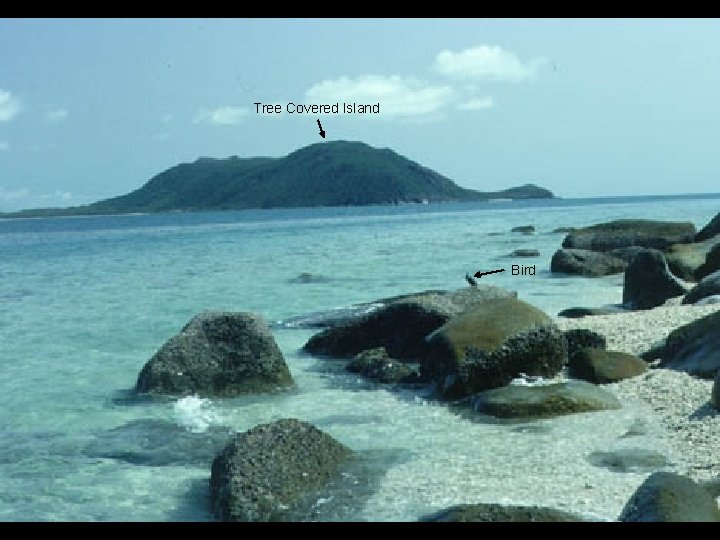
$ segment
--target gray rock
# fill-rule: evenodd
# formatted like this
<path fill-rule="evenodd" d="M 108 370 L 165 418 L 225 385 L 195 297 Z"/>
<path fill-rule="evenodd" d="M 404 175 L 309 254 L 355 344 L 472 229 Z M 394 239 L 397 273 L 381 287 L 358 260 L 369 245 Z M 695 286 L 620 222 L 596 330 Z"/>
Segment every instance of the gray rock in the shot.
<path fill-rule="evenodd" d="M 423 378 L 434 381 L 441 395 L 450 399 L 463 397 L 482 390 L 507 384 L 521 373 L 550 377 L 559 372 L 567 358 L 567 343 L 563 333 L 559 331 L 545 313 L 531 305 L 516 299 L 508 298 L 487 301 L 472 307 L 459 314 L 428 336 L 422 366 Z"/>
<path fill-rule="evenodd" d="M 682 303 L 685 304 L 694 304 L 708 297 L 716 295 L 720 295 L 720 270 L 719 270 L 705 277 L 684 296 Z"/>
<path fill-rule="evenodd" d="M 695 241 L 698 242 L 706 240 L 720 234 L 720 213 L 718 213 L 710 222 L 697 233 L 695 237 Z"/>
<path fill-rule="evenodd" d="M 568 358 L 571 358 L 575 353 L 584 348 L 606 349 L 606 338 L 598 333 L 595 332 L 588 329 L 573 329 L 564 332 L 564 334 L 568 344 Z"/>
<path fill-rule="evenodd" d="M 673 244 L 664 250 L 664 254 L 671 272 L 682 279 L 688 281 L 697 281 L 707 274 L 701 275 L 708 266 L 705 264 L 709 255 L 714 247 L 720 245 L 720 236 L 702 242 L 685 244 Z"/>
<path fill-rule="evenodd" d="M 570 356 L 568 366 L 570 375 L 597 384 L 611 383 L 640 375 L 648 369 L 645 361 L 627 353 L 590 348 L 583 348 Z"/>
<path fill-rule="evenodd" d="M 593 452 L 588 456 L 588 461 L 592 464 L 599 467 L 603 467 L 615 472 L 627 473 L 628 472 L 647 472 L 656 470 L 671 465 L 666 456 L 653 450 L 649 450 L 641 448 L 627 448 L 606 452 L 599 451 Z"/>
<path fill-rule="evenodd" d="M 575 230 L 567 235 L 561 247 L 569 249 L 582 249 L 596 251 L 605 251 L 632 246 L 639 246 L 658 249 L 663 249 L 672 244 L 693 242 L 696 231 L 694 224 L 687 222 L 670 222 L 647 220 L 616 220 L 611 222 L 603 223 Z"/>
<path fill-rule="evenodd" d="M 720 521 L 720 512 L 714 497 L 707 491 L 690 479 L 673 473 L 665 472 L 655 472 L 648 477 L 636 491 L 627 503 L 618 519 L 622 522 L 715 522 Z"/>
<path fill-rule="evenodd" d="M 592 384 L 582 381 L 570 381 L 560 383 L 538 386 L 528 386 L 512 385 L 485 391 L 471 397 L 471 407 L 477 412 L 503 418 L 544 418 L 576 413 L 613 409 L 620 409 L 620 404 L 614 395 Z"/>
<path fill-rule="evenodd" d="M 406 364 L 397 361 L 391 358 L 384 347 L 380 347 L 359 353 L 346 367 L 347 371 L 358 374 L 380 383 L 414 383 L 419 382 L 420 378 L 418 371 Z"/>
<path fill-rule="evenodd" d="M 670 272 L 662 252 L 653 249 L 638 253 L 635 259 L 626 269 L 624 278 L 623 297 L 623 304 L 633 309 L 650 309 L 662 305 L 670 298 L 682 295 L 686 292 L 686 287 L 674 276 Z"/>
<path fill-rule="evenodd" d="M 597 277 L 619 273 L 624 271 L 627 266 L 626 262 L 620 259 L 607 254 L 595 252 L 587 250 L 573 249 L 562 249 L 555 252 L 551 260 L 550 269 L 552 273 L 561 273 L 574 274 L 592 277 Z"/>
<path fill-rule="evenodd" d="M 425 336 L 470 306 L 485 302 L 491 299 L 516 297 L 516 292 L 488 285 L 479 285 L 475 287 L 469 287 L 450 293 L 424 293 L 416 295 L 405 295 L 370 313 L 326 330 L 315 335 L 305 344 L 304 350 L 312 354 L 329 356 L 339 358 L 351 358 L 360 352 L 378 347 L 385 347 L 391 357 L 398 360 L 415 360 L 420 357 L 425 347 Z"/>
<path fill-rule="evenodd" d="M 442 522 L 581 522 L 586 520 L 581 517 L 567 512 L 554 509 L 534 506 L 510 506 L 488 503 L 457 505 L 425 517 L 419 521 Z"/>
<path fill-rule="evenodd" d="M 349 449 L 312 425 L 295 419 L 286 419 L 258 426 L 237 436 L 213 460 L 210 481 L 210 496 L 212 512 L 223 521 L 281 521 L 292 511 L 297 511 L 298 507 L 311 506 L 315 501 L 312 495 L 332 481 L 352 455 Z"/>
<path fill-rule="evenodd" d="M 182 329 L 181 333 L 169 339 L 144 366 L 137 379 L 136 390 L 141 393 L 182 395 L 197 394 L 203 396 L 234 396 L 247 393 L 266 392 L 293 385 L 293 381 L 282 354 L 262 316 L 250 313 L 216 312 L 203 312 L 195 317 Z"/>
<path fill-rule="evenodd" d="M 510 232 L 517 232 L 528 235 L 533 234 L 537 231 L 533 225 L 527 225 L 525 226 L 521 226 L 513 227 Z"/>
<path fill-rule="evenodd" d="M 684 371 L 696 376 L 709 379 L 714 378 L 720 369 L 720 312 L 715 312 L 674 330 L 668 335 L 665 345 L 659 352 L 661 361 L 659 367 Z"/>
<path fill-rule="evenodd" d="M 573 318 L 581 318 L 587 316 L 606 315 L 626 312 L 627 310 L 622 307 L 619 306 L 615 307 L 600 307 L 594 308 L 576 307 L 565 309 L 558 313 L 558 317 Z"/>
<path fill-rule="evenodd" d="M 516 249 L 508 255 L 511 257 L 536 257 L 540 256 L 540 252 L 535 249 Z"/>
<path fill-rule="evenodd" d="M 607 254 L 622 260 L 629 264 L 634 260 L 638 253 L 648 249 L 641 246 L 631 246 L 629 247 L 613 249 L 607 252 Z"/>
<path fill-rule="evenodd" d="M 711 397 L 711 403 L 715 409 L 720 410 L 720 371 L 719 369 L 713 382 Z"/>
<path fill-rule="evenodd" d="M 701 280 L 708 275 L 720 270 L 720 242 L 714 245 L 708 252 L 705 260 L 697 269 L 695 273 L 695 277 L 697 280 Z M 720 240 L 719 236 L 717 240 Z"/>

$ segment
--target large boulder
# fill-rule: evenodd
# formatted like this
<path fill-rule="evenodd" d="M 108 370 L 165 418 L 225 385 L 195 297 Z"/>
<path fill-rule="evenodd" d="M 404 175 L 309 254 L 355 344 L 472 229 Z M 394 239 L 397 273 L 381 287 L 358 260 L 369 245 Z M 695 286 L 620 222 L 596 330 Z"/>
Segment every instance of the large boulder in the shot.
<path fill-rule="evenodd" d="M 682 301 L 683 304 L 694 304 L 706 298 L 720 294 L 720 270 L 706 276 L 686 294 Z"/>
<path fill-rule="evenodd" d="M 136 390 L 141 393 L 230 397 L 246 393 L 265 392 L 292 385 L 293 381 L 287 365 L 265 321 L 261 316 L 251 313 L 221 312 L 204 312 L 194 317 L 176 336 L 169 339 L 144 366 L 137 379 Z"/>
<path fill-rule="evenodd" d="M 686 287 L 674 276 L 670 272 L 663 254 L 659 250 L 649 249 L 639 253 L 625 271 L 623 293 L 623 304 L 633 309 L 650 309 L 662 305 L 670 298 L 682 295 L 686 292 Z"/>
<path fill-rule="evenodd" d="M 709 250 L 704 261 L 697 269 L 695 273 L 695 277 L 697 280 L 701 280 L 706 276 L 720 270 L 720 243 L 717 243 Z"/>
<path fill-rule="evenodd" d="M 544 418 L 576 413 L 614 409 L 620 409 L 620 404 L 614 395 L 592 384 L 582 381 L 570 381 L 537 386 L 512 385 L 485 391 L 477 394 L 471 398 L 471 406 L 477 412 L 501 418 Z"/>
<path fill-rule="evenodd" d="M 695 239 L 696 242 L 700 242 L 708 239 L 720 234 L 720 213 L 718 213 L 711 221 L 696 234 Z"/>
<path fill-rule="evenodd" d="M 420 378 L 417 370 L 405 363 L 399 362 L 391 358 L 384 347 L 380 347 L 358 353 L 352 361 L 346 366 L 346 370 L 353 373 L 357 373 L 372 380 L 382 383 L 414 383 L 419 382 Z"/>
<path fill-rule="evenodd" d="M 450 320 L 428 336 L 422 367 L 424 376 L 435 382 L 441 395 L 446 398 L 459 398 L 487 389 L 505 385 L 521 373 L 550 377 L 558 373 L 567 359 L 567 344 L 564 336 L 545 313 L 531 305 L 516 299 L 507 298 L 488 301 L 470 308 Z"/>
<path fill-rule="evenodd" d="M 689 478 L 668 472 L 655 472 L 648 477 L 636 491 L 627 503 L 618 519 L 622 522 L 715 522 L 720 521 L 720 510 L 714 497 L 705 489 Z"/>
<path fill-rule="evenodd" d="M 316 497 L 311 497 L 330 483 L 353 454 L 350 450 L 327 434 L 307 423 L 296 419 L 285 419 L 261 425 L 234 437 L 212 462 L 210 484 L 210 499 L 212 511 L 222 521 L 281 521 L 293 512 L 302 511 L 303 507 L 309 507 L 316 502 Z"/>
<path fill-rule="evenodd" d="M 572 358 L 575 353 L 584 348 L 605 349 L 606 347 L 606 338 L 598 333 L 588 329 L 572 329 L 564 332 L 568 346 L 568 358 Z"/>
<path fill-rule="evenodd" d="M 720 410 L 720 369 L 714 378 L 713 385 L 711 395 L 711 403 L 715 409 Z"/>
<path fill-rule="evenodd" d="M 720 312 L 715 312 L 674 330 L 668 335 L 664 347 L 658 351 L 661 360 L 660 367 L 684 371 L 696 376 L 704 378 L 714 378 L 720 369 Z"/>
<path fill-rule="evenodd" d="M 622 352 L 604 350 L 596 348 L 583 348 L 569 357 L 568 367 L 570 376 L 585 380 L 597 384 L 611 383 L 637 376 L 647 371 L 647 363 L 638 357 Z"/>
<path fill-rule="evenodd" d="M 691 242 L 695 239 L 696 227 L 690 222 L 671 222 L 648 220 L 638 220 L 622 219 L 574 230 L 567 235 L 561 247 L 569 249 L 582 249 L 596 251 L 605 251 L 632 246 L 639 246 L 658 249 L 663 249 L 672 244 Z"/>
<path fill-rule="evenodd" d="M 697 243 L 675 244 L 668 247 L 664 250 L 664 254 L 671 272 L 682 279 L 688 281 L 698 281 L 702 276 L 697 277 L 704 267 L 708 256 L 714 247 L 720 244 L 720 236 Z"/>
<path fill-rule="evenodd" d="M 425 346 L 425 336 L 468 307 L 491 299 L 516 297 L 516 293 L 498 287 L 478 285 L 450 293 L 434 293 L 403 296 L 370 313 L 325 330 L 313 336 L 304 346 L 304 350 L 312 354 L 343 358 L 350 358 L 363 351 L 383 346 L 392 358 L 400 360 L 415 360 L 420 356 Z"/>
<path fill-rule="evenodd" d="M 560 249 L 555 252 L 551 260 L 550 269 L 552 273 L 561 273 L 574 274 L 592 277 L 599 277 L 623 272 L 628 265 L 624 260 L 604 253 L 600 253 L 587 250 L 575 249 Z"/>
<path fill-rule="evenodd" d="M 489 503 L 479 503 L 454 506 L 426 517 L 421 521 L 440 522 L 580 522 L 585 521 L 582 517 L 556 509 L 533 506 L 511 506 Z"/>

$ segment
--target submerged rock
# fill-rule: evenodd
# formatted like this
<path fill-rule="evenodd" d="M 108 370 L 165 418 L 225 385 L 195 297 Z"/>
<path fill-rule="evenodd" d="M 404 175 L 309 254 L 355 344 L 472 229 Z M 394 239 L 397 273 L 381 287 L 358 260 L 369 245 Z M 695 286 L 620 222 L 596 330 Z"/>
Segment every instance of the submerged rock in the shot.
<path fill-rule="evenodd" d="M 574 353 L 584 348 L 606 349 L 606 338 L 598 333 L 588 329 L 573 329 L 564 332 L 564 334 L 568 344 L 568 358 L 572 357 Z"/>
<path fill-rule="evenodd" d="M 639 246 L 658 249 L 663 249 L 672 244 L 692 242 L 695 238 L 696 228 L 691 222 L 671 222 L 648 220 L 639 220 L 623 219 L 595 225 L 575 230 L 568 234 L 563 242 L 562 247 L 569 249 L 582 249 L 596 251 L 605 251 L 632 246 Z"/>
<path fill-rule="evenodd" d="M 531 305 L 516 299 L 507 298 L 487 301 L 466 310 L 429 335 L 422 365 L 423 376 L 436 382 L 440 394 L 446 398 L 460 398 L 482 390 L 507 384 L 521 373 L 550 377 L 558 373 L 567 358 L 567 343 L 564 336 L 545 313 Z"/>
<path fill-rule="evenodd" d="M 323 283 L 329 282 L 331 280 L 329 278 L 318 274 L 314 274 L 307 272 L 303 272 L 294 278 L 288 280 L 288 283 L 295 284 Z"/>
<path fill-rule="evenodd" d="M 720 312 L 715 312 L 674 330 L 669 334 L 662 350 L 657 351 L 661 360 L 660 367 L 684 371 L 703 378 L 714 378 L 720 370 Z"/>
<path fill-rule="evenodd" d="M 682 304 L 694 304 L 706 298 L 720 294 L 720 270 L 705 277 L 694 287 L 686 294 L 682 301 Z"/>
<path fill-rule="evenodd" d="M 285 419 L 266 424 L 260 425 L 235 437 L 217 456 L 213 462 L 210 481 L 210 496 L 212 511 L 222 521 L 280 521 L 299 506 L 310 506 L 316 502 L 312 495 L 332 481 L 353 454 L 348 448 L 310 424 L 294 419 Z"/>
<path fill-rule="evenodd" d="M 471 397 L 471 407 L 477 412 L 503 418 L 544 418 L 576 413 L 613 409 L 620 409 L 620 404 L 613 394 L 584 381 L 570 381 L 538 386 L 512 385 L 485 391 Z"/>
<path fill-rule="evenodd" d="M 595 252 L 587 250 L 573 249 L 561 249 L 556 251 L 551 260 L 550 269 L 552 273 L 558 273 L 575 274 L 590 277 L 599 277 L 623 272 L 627 266 L 627 262 L 623 260 L 607 254 Z"/>
<path fill-rule="evenodd" d="M 596 348 L 583 348 L 571 356 L 568 364 L 570 376 L 585 380 L 597 384 L 611 383 L 640 375 L 648 370 L 646 362 L 635 356 L 622 352 L 601 350 Z"/>
<path fill-rule="evenodd" d="M 535 249 L 516 249 L 508 255 L 511 257 L 536 257 L 540 256 L 540 252 Z"/>
<path fill-rule="evenodd" d="M 450 293 L 425 293 L 403 296 L 368 314 L 335 327 L 329 328 L 313 336 L 304 346 L 304 350 L 312 354 L 325 355 L 340 358 L 350 358 L 363 351 L 383 346 L 392 358 L 400 360 L 416 360 L 421 356 L 425 346 L 425 336 L 468 307 L 491 299 L 516 297 L 516 292 L 484 284 L 476 287 L 469 287 Z"/>
<path fill-rule="evenodd" d="M 595 466 L 607 468 L 612 471 L 624 473 L 631 472 L 640 472 L 653 471 L 671 465 L 666 456 L 658 452 L 641 448 L 626 448 L 618 450 L 606 452 L 597 451 L 591 453 L 588 457 L 588 461 Z"/>
<path fill-rule="evenodd" d="M 622 522 L 715 522 L 720 521 L 720 513 L 716 500 L 711 494 L 689 478 L 668 472 L 655 472 L 648 477 L 636 491 L 627 503 L 618 519 Z"/>
<path fill-rule="evenodd" d="M 536 228 L 532 225 L 528 225 L 524 226 L 517 226 L 512 228 L 510 232 L 517 232 L 528 235 L 533 234 L 536 232 Z"/>
<path fill-rule="evenodd" d="M 623 303 L 633 309 L 650 309 L 664 304 L 668 299 L 682 295 L 686 292 L 686 287 L 674 276 L 670 272 L 663 254 L 659 250 L 649 249 L 638 254 L 634 260 L 625 270 L 623 293 Z"/>
<path fill-rule="evenodd" d="M 203 396 L 234 396 L 247 393 L 266 392 L 291 385 L 293 381 L 282 354 L 263 318 L 253 313 L 205 312 L 196 316 L 175 336 L 168 340 L 144 366 L 138 377 L 136 390 L 141 393 L 185 395 L 196 394 Z"/>
<path fill-rule="evenodd" d="M 488 503 L 457 505 L 423 518 L 419 521 L 450 522 L 578 522 L 585 521 L 582 517 L 556 509 L 533 506 L 510 506 Z"/>
<path fill-rule="evenodd" d="M 711 221 L 696 234 L 695 239 L 696 242 L 700 242 L 708 239 L 720 234 L 720 213 L 718 213 Z"/>
<path fill-rule="evenodd" d="M 353 373 L 358 373 L 372 380 L 382 383 L 414 383 L 419 382 L 420 378 L 418 371 L 406 364 L 397 361 L 389 357 L 384 347 L 381 347 L 361 352 L 346 366 L 346 370 Z"/>

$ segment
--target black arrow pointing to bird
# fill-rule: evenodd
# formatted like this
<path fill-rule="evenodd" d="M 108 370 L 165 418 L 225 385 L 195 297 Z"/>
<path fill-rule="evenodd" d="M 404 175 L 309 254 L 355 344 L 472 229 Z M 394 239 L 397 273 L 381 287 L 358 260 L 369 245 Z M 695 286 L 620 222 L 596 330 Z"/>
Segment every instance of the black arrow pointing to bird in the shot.
<path fill-rule="evenodd" d="M 318 125 L 320 130 L 319 133 L 322 138 L 325 138 L 325 132 L 322 127 L 320 120 L 318 118 L 317 123 Z"/>
<path fill-rule="evenodd" d="M 484 275 L 494 274 L 495 273 L 503 272 L 506 270 L 504 269 L 497 269 L 499 270 L 495 270 L 486 272 L 481 272 L 479 271 L 474 274 L 474 277 L 479 278 L 480 278 Z"/>

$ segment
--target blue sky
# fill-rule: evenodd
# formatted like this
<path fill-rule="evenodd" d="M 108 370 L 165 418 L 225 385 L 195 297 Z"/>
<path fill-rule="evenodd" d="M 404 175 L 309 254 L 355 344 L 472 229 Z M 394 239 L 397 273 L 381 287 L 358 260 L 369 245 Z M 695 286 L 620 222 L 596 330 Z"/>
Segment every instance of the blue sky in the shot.
<path fill-rule="evenodd" d="M 328 140 L 359 140 L 378 147 L 388 147 L 444 174 L 465 187 L 489 191 L 529 182 L 539 183 L 563 197 L 717 192 L 720 184 L 720 20 L 360 20 L 213 20 L 31 20 L 1 19 L 0 24 L 0 210 L 85 203 L 134 190 L 165 168 L 203 156 L 279 156 L 320 140 L 315 115 L 256 115 L 253 103 L 331 103 L 349 101 L 381 103 L 380 116 L 320 115 Z"/>

